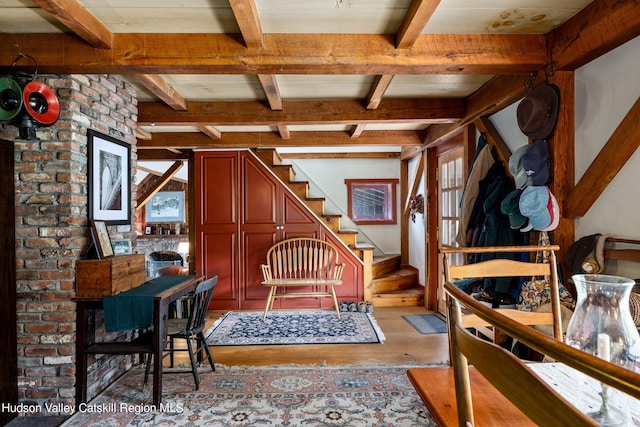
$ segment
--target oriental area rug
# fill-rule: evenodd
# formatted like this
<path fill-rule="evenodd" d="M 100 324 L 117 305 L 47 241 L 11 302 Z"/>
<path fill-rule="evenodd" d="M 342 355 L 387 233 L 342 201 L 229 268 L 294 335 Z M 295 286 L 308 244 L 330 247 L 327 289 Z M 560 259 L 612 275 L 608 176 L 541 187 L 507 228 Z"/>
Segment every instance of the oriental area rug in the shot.
<path fill-rule="evenodd" d="M 302 344 L 333 344 L 384 343 L 384 335 L 371 314 L 359 312 L 342 312 L 339 319 L 334 310 L 300 310 L 298 311 L 270 311 L 267 318 L 263 321 L 263 312 L 249 311 L 229 312 L 215 322 L 211 329 L 205 333 L 208 344 L 212 346 Z"/>
<path fill-rule="evenodd" d="M 253 426 L 326 426 L 421 426 L 436 427 L 428 411 L 411 385 L 406 374 L 407 367 L 392 366 L 360 367 L 274 366 L 268 367 L 229 367 L 218 365 L 213 373 L 208 367 L 200 372 L 201 388 L 195 392 L 193 378 L 190 374 L 164 374 L 162 405 L 156 408 L 151 402 L 150 387 L 142 391 L 143 368 L 133 368 L 88 405 L 95 408 L 106 408 L 102 411 L 77 412 L 64 422 L 63 426 Z"/>

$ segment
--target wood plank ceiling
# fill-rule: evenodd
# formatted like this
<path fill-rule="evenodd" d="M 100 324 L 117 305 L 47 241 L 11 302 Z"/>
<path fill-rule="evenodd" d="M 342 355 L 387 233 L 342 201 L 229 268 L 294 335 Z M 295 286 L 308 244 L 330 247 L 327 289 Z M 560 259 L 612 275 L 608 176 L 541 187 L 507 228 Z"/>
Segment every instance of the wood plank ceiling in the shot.
<path fill-rule="evenodd" d="M 320 0 L 146 0 L 133 2 L 122 0 L 3 0 L 0 4 L 0 72 L 11 73 L 11 65 L 20 52 L 36 59 L 40 73 L 92 73 L 117 74 L 134 85 L 139 94 L 138 138 L 140 159 L 179 158 L 183 151 L 206 147 L 391 146 L 401 149 L 436 144 L 459 130 L 460 126 L 510 105 L 526 93 L 524 82 L 531 73 L 540 75 L 549 63 L 557 70 L 571 71 L 640 34 L 640 0 L 512 0 Z"/>

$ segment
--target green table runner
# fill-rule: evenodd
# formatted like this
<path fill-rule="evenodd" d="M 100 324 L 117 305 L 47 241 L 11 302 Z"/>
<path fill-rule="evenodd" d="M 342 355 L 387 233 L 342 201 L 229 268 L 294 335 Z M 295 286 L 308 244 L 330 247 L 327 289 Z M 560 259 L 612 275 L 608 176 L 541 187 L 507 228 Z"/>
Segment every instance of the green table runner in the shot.
<path fill-rule="evenodd" d="M 105 296 L 103 300 L 105 328 L 107 332 L 115 332 L 136 329 L 150 328 L 153 324 L 153 319 L 154 297 L 159 294 L 195 276 L 161 276 L 144 283 L 145 284 L 113 296 Z"/>

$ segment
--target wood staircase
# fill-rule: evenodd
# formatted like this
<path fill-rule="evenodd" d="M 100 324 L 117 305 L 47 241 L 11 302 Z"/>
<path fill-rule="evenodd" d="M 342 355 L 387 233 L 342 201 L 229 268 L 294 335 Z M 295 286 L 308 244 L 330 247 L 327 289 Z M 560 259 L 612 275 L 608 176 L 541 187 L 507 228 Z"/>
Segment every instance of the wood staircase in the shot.
<path fill-rule="evenodd" d="M 424 306 L 424 288 L 418 284 L 418 273 L 414 268 L 400 266 L 400 255 L 382 256 L 373 256 L 373 247 L 366 243 L 358 242 L 358 229 L 341 228 L 341 214 L 325 213 L 325 199 L 321 197 L 310 197 L 308 193 L 309 185 L 308 181 L 296 181 L 293 165 L 284 164 L 275 149 L 258 149 L 254 152 L 260 160 L 301 200 L 322 220 L 325 226 L 329 229 L 364 262 L 365 278 L 364 299 L 372 301 L 375 307 Z"/>

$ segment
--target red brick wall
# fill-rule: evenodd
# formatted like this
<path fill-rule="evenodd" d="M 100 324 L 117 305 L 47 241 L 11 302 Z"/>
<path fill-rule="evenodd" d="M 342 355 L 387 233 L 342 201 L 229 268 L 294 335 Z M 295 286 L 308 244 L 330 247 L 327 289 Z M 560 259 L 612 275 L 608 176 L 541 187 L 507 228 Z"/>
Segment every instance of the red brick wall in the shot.
<path fill-rule="evenodd" d="M 18 130 L 12 126 L 4 126 L 0 131 L 0 138 L 15 141 L 16 264 L 17 274 L 18 382 L 20 402 L 28 404 L 62 403 L 73 404 L 75 399 L 75 304 L 71 300 L 75 293 L 75 261 L 81 258 L 89 244 L 87 181 L 87 129 L 91 128 L 132 144 L 132 177 L 135 173 L 136 155 L 134 132 L 137 118 L 137 100 L 134 88 L 115 77 L 104 75 L 38 76 L 55 90 L 60 100 L 61 112 L 59 120 L 51 127 L 37 129 L 38 140 L 18 140 Z M 132 364 L 131 358 L 99 356 L 89 361 L 91 370 L 89 394 L 90 398 Z M 134 224 L 109 227 L 112 239 L 135 239 Z M 136 186 L 132 182 L 131 219 L 135 223 Z"/>

